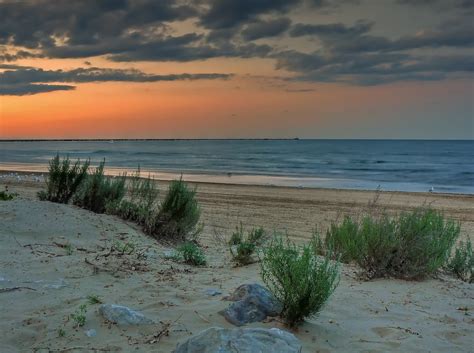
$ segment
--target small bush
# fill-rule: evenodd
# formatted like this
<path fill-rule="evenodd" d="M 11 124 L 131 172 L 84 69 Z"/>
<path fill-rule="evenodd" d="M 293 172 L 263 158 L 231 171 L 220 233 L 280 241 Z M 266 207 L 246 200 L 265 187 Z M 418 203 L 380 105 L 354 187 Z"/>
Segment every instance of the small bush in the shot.
<path fill-rule="evenodd" d="M 451 258 L 446 266 L 448 270 L 462 280 L 470 283 L 474 283 L 474 256 L 472 248 L 472 244 L 469 239 L 465 242 L 460 242 L 459 246 L 455 249 L 455 253 Z"/>
<path fill-rule="evenodd" d="M 420 208 L 410 212 L 405 212 L 394 218 L 383 216 L 377 218 L 365 215 L 359 222 L 347 217 L 340 225 L 332 224 L 326 235 L 325 246 L 341 256 L 341 261 L 346 262 L 354 261 L 363 268 L 367 277 L 372 278 L 387 276 L 406 279 L 420 279 L 432 274 L 445 264 L 453 246 L 460 233 L 460 225 L 450 220 L 446 220 L 443 214 L 429 208 Z"/>
<path fill-rule="evenodd" d="M 197 201 L 195 197 L 196 190 L 190 190 L 186 183 L 181 179 L 170 182 L 169 189 L 161 205 L 159 212 L 155 215 L 150 215 L 146 222 L 145 227 L 146 232 L 155 236 L 164 237 L 176 241 L 181 241 L 186 240 L 187 236 L 191 233 L 195 234 L 199 231 L 196 227 L 200 217 L 200 209 Z"/>
<path fill-rule="evenodd" d="M 0 191 L 0 201 L 7 201 L 12 200 L 18 195 L 15 193 L 11 193 L 8 191 L 8 187 L 6 186 L 4 191 Z"/>
<path fill-rule="evenodd" d="M 71 198 L 82 183 L 86 178 L 89 165 L 89 161 L 87 161 L 82 165 L 79 159 L 75 164 L 72 165 L 68 157 L 61 159 L 58 154 L 52 159 L 50 160 L 48 169 L 49 173 L 46 182 L 46 190 L 38 193 L 39 200 L 45 200 L 60 203 L 68 203 Z"/>
<path fill-rule="evenodd" d="M 194 243 L 190 242 L 185 242 L 176 249 L 177 256 L 176 260 L 182 260 L 186 263 L 190 265 L 197 266 L 204 266 L 207 262 L 204 254 L 201 248 Z"/>
<path fill-rule="evenodd" d="M 130 199 L 113 202 L 108 202 L 106 209 L 107 213 L 116 215 L 123 219 L 135 222 L 141 225 L 145 225 L 152 216 L 158 212 L 158 190 L 153 179 L 140 177 L 140 168 L 131 178 L 129 189 Z"/>
<path fill-rule="evenodd" d="M 255 228 L 249 231 L 245 237 L 242 222 L 240 225 L 232 235 L 228 243 L 230 251 L 232 257 L 234 262 L 239 265 L 245 265 L 250 263 L 253 261 L 252 257 L 256 250 L 263 244 L 266 239 L 266 235 L 264 229 L 260 227 L 259 228 Z"/>
<path fill-rule="evenodd" d="M 315 255 L 314 244 L 304 246 L 300 248 L 288 241 L 285 243 L 281 238 L 277 237 L 272 242 L 269 247 L 264 250 L 261 265 L 261 273 L 262 279 L 275 298 L 281 302 L 283 307 L 281 316 L 290 327 L 295 326 L 306 318 L 311 317 L 317 314 L 338 285 L 339 275 L 338 264 L 326 258 L 321 259 Z"/>
<path fill-rule="evenodd" d="M 111 203 L 117 203 L 121 201 L 125 194 L 125 176 L 111 178 L 104 175 L 104 170 L 105 160 L 98 165 L 93 174 L 88 175 L 76 194 L 73 200 L 74 205 L 87 209 L 96 213 L 104 213 L 108 204 Z"/>

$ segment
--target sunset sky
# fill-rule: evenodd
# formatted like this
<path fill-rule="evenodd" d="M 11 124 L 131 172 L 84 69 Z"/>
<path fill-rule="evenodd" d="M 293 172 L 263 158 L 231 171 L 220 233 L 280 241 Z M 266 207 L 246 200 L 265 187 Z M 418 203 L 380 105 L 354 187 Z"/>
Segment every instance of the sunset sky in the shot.
<path fill-rule="evenodd" d="M 0 138 L 256 138 L 260 137 L 341 138 L 403 138 L 474 139 L 474 1 L 470 0 L 104 0 L 0 0 Z"/>

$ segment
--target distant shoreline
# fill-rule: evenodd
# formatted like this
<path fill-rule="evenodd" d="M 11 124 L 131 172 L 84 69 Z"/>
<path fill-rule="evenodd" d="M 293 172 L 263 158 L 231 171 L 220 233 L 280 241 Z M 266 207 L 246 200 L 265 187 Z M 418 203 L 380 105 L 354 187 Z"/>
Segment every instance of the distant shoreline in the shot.
<path fill-rule="evenodd" d="M 295 181 L 303 181 L 305 178 L 262 175 L 236 175 L 196 173 L 184 173 L 173 171 L 161 171 L 145 170 L 141 169 L 141 177 L 144 178 L 150 176 L 157 182 L 169 182 L 182 176 L 188 182 L 195 184 L 216 185 L 242 187 L 252 187 L 275 188 L 301 190 L 322 190 L 346 192 L 377 192 L 377 189 L 370 188 L 342 187 L 338 186 L 337 179 L 307 177 L 307 181 L 325 183 L 334 183 L 331 185 L 315 185 L 311 184 L 301 185 L 297 185 Z M 16 169 L 20 165 L 18 164 L 9 168 L 0 163 L 0 176 L 11 173 L 15 173 L 22 176 L 41 175 L 48 174 L 47 169 L 47 165 L 38 164 L 36 168 L 28 169 L 34 165 L 25 165 L 25 167 Z M 461 197 L 470 197 L 474 198 L 474 194 L 463 192 L 432 192 L 413 190 L 408 190 L 386 189 L 383 188 L 379 190 L 384 193 L 399 194 L 430 195 Z M 126 178 L 130 178 L 134 170 L 127 168 L 110 167 L 106 169 L 106 175 L 113 176 L 117 176 L 123 173 L 129 173 Z M 5 180 L 0 178 L 0 185 L 2 180 Z"/>
<path fill-rule="evenodd" d="M 298 141 L 300 140 L 305 141 L 448 141 L 459 142 L 474 141 L 474 139 L 425 139 L 421 138 L 419 139 L 415 138 L 411 139 L 397 138 L 324 138 L 302 138 L 298 137 L 290 138 L 265 138 L 260 138 L 104 138 L 64 139 L 0 139 L 0 143 L 3 142 L 107 142 L 114 141 L 112 142 L 121 141 L 293 141 L 291 140 Z"/>

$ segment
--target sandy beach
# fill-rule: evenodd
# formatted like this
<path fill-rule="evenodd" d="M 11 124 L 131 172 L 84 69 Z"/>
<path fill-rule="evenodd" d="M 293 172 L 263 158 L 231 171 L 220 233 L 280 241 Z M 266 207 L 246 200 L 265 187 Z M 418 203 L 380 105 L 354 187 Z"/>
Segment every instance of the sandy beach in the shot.
<path fill-rule="evenodd" d="M 297 243 L 307 241 L 315 228 L 324 230 L 330 222 L 347 214 L 360 214 L 375 197 L 375 192 L 363 191 L 316 189 L 199 183 L 197 196 L 202 209 L 202 220 L 205 225 L 201 240 L 210 263 L 206 267 L 198 268 L 176 263 L 166 257 L 168 247 L 143 234 L 137 226 L 112 216 L 96 214 L 72 206 L 37 201 L 35 194 L 43 185 L 29 176 L 19 181 L 13 178 L 2 178 L 0 186 L 8 185 L 10 191 L 20 194 L 15 200 L 0 202 L 0 288 L 21 288 L 0 292 L 0 301 L 2 310 L 0 352 L 171 352 L 178 343 L 208 327 L 233 327 L 218 313 L 230 304 L 222 299 L 240 284 L 256 282 L 261 283 L 258 264 L 237 268 L 232 266 L 227 249 L 216 240 L 216 235 L 228 237 L 241 220 L 246 227 L 262 226 L 269 231 L 287 232 Z M 392 279 L 381 279 L 368 282 L 358 279 L 356 267 L 343 265 L 340 284 L 318 317 L 307 321 L 293 332 L 303 345 L 303 352 L 470 352 L 474 344 L 473 330 L 474 286 L 444 274 L 419 282 L 410 282 Z M 424 193 L 382 192 L 377 204 L 389 212 L 397 212 L 428 204 L 462 223 L 462 237 L 474 235 L 474 196 Z M 88 305 L 85 327 L 75 329 L 69 317 L 90 295 L 96 295 L 104 302 L 124 305 L 140 311 L 155 321 L 155 325 L 125 329 L 105 323 L 97 312 L 98 305 Z M 105 256 L 112 243 L 117 240 L 136 244 L 136 251 L 131 255 Z M 277 319 L 251 325 L 250 327 L 284 327 Z M 210 296 L 205 292 L 210 289 L 221 291 L 222 295 Z M 96 330 L 95 337 L 87 337 L 85 330 Z M 159 182 L 160 189 L 166 190 L 167 182 Z M 64 330 L 64 336 L 59 338 L 58 330 Z M 67 251 L 66 244 L 71 244 L 72 251 Z"/>

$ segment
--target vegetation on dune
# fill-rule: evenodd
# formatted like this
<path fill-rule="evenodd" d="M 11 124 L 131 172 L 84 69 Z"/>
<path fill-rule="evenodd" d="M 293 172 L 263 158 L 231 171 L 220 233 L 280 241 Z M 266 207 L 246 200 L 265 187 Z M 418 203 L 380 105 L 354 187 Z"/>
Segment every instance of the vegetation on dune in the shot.
<path fill-rule="evenodd" d="M 287 240 L 286 242 L 280 237 L 276 237 L 267 248 L 263 250 L 261 265 L 261 273 L 262 279 L 275 298 L 281 302 L 282 306 L 281 316 L 289 327 L 293 327 L 304 320 L 317 314 L 334 291 L 339 282 L 339 272 L 338 263 L 326 257 L 317 257 L 315 248 L 315 243 L 299 247 Z"/>
<path fill-rule="evenodd" d="M 58 154 L 50 160 L 48 169 L 49 174 L 46 180 L 46 190 L 38 192 L 38 197 L 43 200 L 60 203 L 68 203 L 77 190 L 86 178 L 90 162 L 91 161 L 87 161 L 82 164 L 79 159 L 72 165 L 68 157 L 61 159 Z"/>
<path fill-rule="evenodd" d="M 199 246 L 192 242 L 186 242 L 177 247 L 176 252 L 174 259 L 178 261 L 183 261 L 187 264 L 195 266 L 203 266 L 207 264 L 206 258 L 202 250 Z"/>
<path fill-rule="evenodd" d="M 461 241 L 459 245 L 455 250 L 454 255 L 451 257 L 446 266 L 447 270 L 449 271 L 462 280 L 470 283 L 474 283 L 474 256 L 471 242 L 468 238 L 465 242 Z"/>
<path fill-rule="evenodd" d="M 138 168 L 137 172 L 130 178 L 129 193 L 130 198 L 108 203 L 106 213 L 114 214 L 125 220 L 129 220 L 141 225 L 147 224 L 152 216 L 157 213 L 159 204 L 158 199 L 158 189 L 155 182 L 152 178 L 140 178 L 140 168 Z"/>
<path fill-rule="evenodd" d="M 236 227 L 236 231 L 232 235 L 228 243 L 229 248 L 233 261 L 239 266 L 246 265 L 252 262 L 254 253 L 258 250 L 268 238 L 263 228 L 262 227 L 250 229 L 245 236 L 242 223 L 240 223 L 240 227 Z"/>
<path fill-rule="evenodd" d="M 364 269 L 365 275 L 369 278 L 383 277 L 388 276 L 410 280 L 421 279 L 433 274 L 445 264 L 460 233 L 460 225 L 450 219 L 446 219 L 442 213 L 427 207 L 423 207 L 410 212 L 403 212 L 399 216 L 392 218 L 385 215 L 378 217 L 368 215 L 358 220 L 347 216 L 341 224 L 333 223 L 327 232 L 324 243 L 326 248 L 337 254 L 343 262 L 355 262 Z"/>
<path fill-rule="evenodd" d="M 87 175 L 73 199 L 73 203 L 78 206 L 87 209 L 96 213 L 104 213 L 108 204 L 111 203 L 117 203 L 121 201 L 125 195 L 126 191 L 125 184 L 125 175 L 117 177 L 108 177 L 104 175 L 104 169 L 105 161 L 102 161 L 92 174 Z"/>
<path fill-rule="evenodd" d="M 15 193 L 10 193 L 8 189 L 8 186 L 5 186 L 5 190 L 4 191 L 0 191 L 0 201 L 7 201 L 12 200 L 18 195 Z"/>
<path fill-rule="evenodd" d="M 196 236 L 201 230 L 197 225 L 199 220 L 201 211 L 197 201 L 195 197 L 196 193 L 195 189 L 191 190 L 183 180 L 179 179 L 171 182 L 167 193 L 163 201 L 160 206 L 158 213 L 150 216 L 145 225 L 145 231 L 150 234 L 156 237 L 164 238 L 178 242 L 187 240 L 189 235 Z"/>

